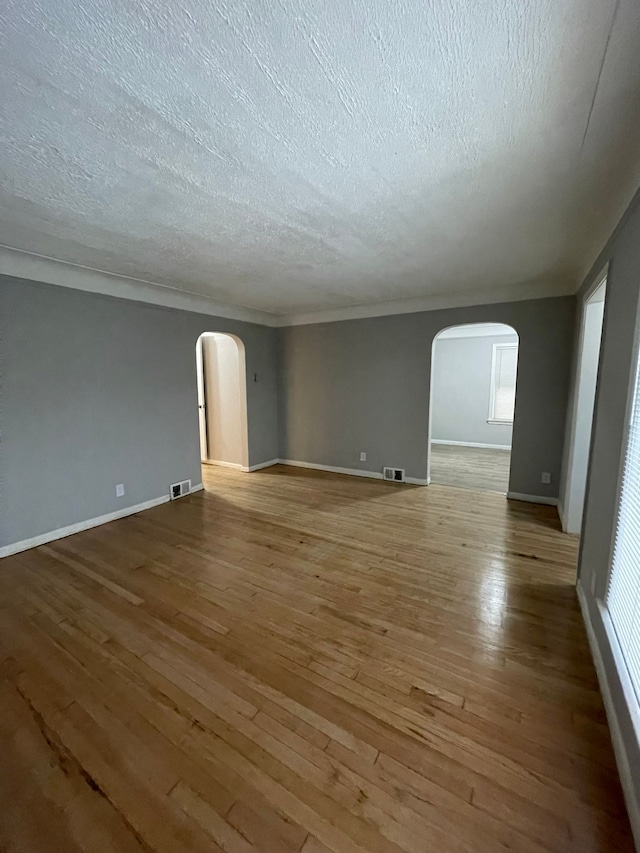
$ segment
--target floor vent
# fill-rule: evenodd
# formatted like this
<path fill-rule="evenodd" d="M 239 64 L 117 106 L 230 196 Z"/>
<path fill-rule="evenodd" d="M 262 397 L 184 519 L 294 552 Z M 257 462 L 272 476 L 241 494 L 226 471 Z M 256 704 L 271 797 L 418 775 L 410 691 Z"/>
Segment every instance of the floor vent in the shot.
<path fill-rule="evenodd" d="M 189 479 L 178 483 L 170 485 L 170 496 L 171 500 L 173 500 L 188 494 L 191 492 L 191 480 Z"/>
<path fill-rule="evenodd" d="M 398 469 L 390 467 L 383 467 L 383 476 L 384 480 L 395 482 L 405 482 L 405 473 L 404 469 Z"/>

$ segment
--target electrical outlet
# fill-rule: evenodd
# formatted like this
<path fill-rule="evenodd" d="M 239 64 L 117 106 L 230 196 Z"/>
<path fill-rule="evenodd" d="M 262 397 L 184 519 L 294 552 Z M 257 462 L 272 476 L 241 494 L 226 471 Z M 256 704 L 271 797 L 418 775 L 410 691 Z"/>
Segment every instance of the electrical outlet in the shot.
<path fill-rule="evenodd" d="M 544 484 L 550 484 L 551 482 L 551 473 L 547 472 L 543 472 L 541 478 L 541 483 Z"/>
<path fill-rule="evenodd" d="M 119 497 L 123 497 L 125 493 L 125 489 L 124 484 L 117 484 L 116 487 L 116 496 Z"/>
<path fill-rule="evenodd" d="M 360 452 L 360 461 L 363 462 L 367 460 L 367 456 L 366 452 Z"/>

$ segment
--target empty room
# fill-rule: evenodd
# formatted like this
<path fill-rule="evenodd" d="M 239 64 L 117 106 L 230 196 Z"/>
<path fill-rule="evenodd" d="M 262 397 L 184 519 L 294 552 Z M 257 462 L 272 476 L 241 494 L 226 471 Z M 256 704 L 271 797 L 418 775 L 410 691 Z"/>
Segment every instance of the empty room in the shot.
<path fill-rule="evenodd" d="M 77 0 L 5 0 L 0 14 L 0 851 L 8 853 L 498 853 L 630 853 L 640 845 L 640 8 L 637 0 L 487 0 L 343 0 L 194 0 L 82 3 Z"/>
<path fill-rule="evenodd" d="M 439 333 L 433 341 L 430 410 L 431 416 L 429 482 L 479 490 L 508 493 L 512 435 L 516 396 L 518 337 L 512 327 L 502 324 L 471 324 L 451 327 Z"/>

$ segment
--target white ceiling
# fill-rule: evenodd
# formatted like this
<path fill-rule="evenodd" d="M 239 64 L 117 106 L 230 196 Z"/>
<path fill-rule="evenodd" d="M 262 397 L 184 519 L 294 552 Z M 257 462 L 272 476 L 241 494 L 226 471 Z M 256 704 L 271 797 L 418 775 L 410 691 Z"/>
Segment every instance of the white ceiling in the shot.
<path fill-rule="evenodd" d="M 631 1 L 599 0 L 490 0 L 486 3 L 459 0 L 181 0 L 4 0 L 0 13 L 0 245 L 199 294 L 232 305 L 287 315 L 425 297 L 468 299 L 489 289 L 527 293 L 574 289 L 599 252 L 640 180 L 640 3 Z"/>

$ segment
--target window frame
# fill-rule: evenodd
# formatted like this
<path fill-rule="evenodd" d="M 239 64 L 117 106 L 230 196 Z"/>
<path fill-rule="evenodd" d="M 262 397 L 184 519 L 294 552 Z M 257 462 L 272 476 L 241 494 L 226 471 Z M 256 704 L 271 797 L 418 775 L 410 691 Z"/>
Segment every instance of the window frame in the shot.
<path fill-rule="evenodd" d="M 497 383 L 497 378 L 496 374 L 498 353 L 499 350 L 512 349 L 516 351 L 516 373 L 514 381 L 517 387 L 517 378 L 519 347 L 519 342 L 508 343 L 493 343 L 492 348 L 491 379 L 490 385 L 489 408 L 487 423 L 491 424 L 506 425 L 513 425 L 515 413 L 515 391 L 514 394 L 514 416 L 510 419 L 504 419 L 495 417 L 495 410 Z"/>
<path fill-rule="evenodd" d="M 636 320 L 631 358 L 631 365 L 627 388 L 624 428 L 616 487 L 613 524 L 609 546 L 609 552 L 606 578 L 599 578 L 592 572 L 590 579 L 590 591 L 603 624 L 626 706 L 636 737 L 640 742 L 640 699 L 637 685 L 634 681 L 620 637 L 608 605 L 608 597 L 613 572 L 619 520 L 621 509 L 627 450 L 630 436 L 636 393 L 636 389 L 640 387 L 640 313 Z M 584 611 L 588 612 L 589 605 L 584 599 L 586 587 L 581 571 L 579 577 L 578 591 Z M 590 621 L 584 619 L 589 629 Z M 598 644 L 594 639 L 596 649 Z"/>

